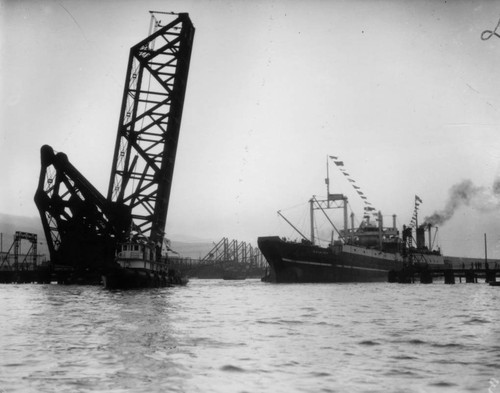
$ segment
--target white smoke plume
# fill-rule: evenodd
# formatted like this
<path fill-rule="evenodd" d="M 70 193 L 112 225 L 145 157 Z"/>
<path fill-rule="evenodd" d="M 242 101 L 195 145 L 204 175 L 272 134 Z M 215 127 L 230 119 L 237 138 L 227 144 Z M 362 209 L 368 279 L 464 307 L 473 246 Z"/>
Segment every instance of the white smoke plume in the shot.
<path fill-rule="evenodd" d="M 479 186 L 475 186 L 471 180 L 465 180 L 452 186 L 449 191 L 449 198 L 445 205 L 444 209 L 435 212 L 430 216 L 426 217 L 424 224 L 430 224 L 434 226 L 438 226 L 443 224 L 450 219 L 460 206 L 470 206 L 481 212 L 489 212 L 500 209 L 500 177 L 494 180 L 492 188 L 483 187 Z"/>

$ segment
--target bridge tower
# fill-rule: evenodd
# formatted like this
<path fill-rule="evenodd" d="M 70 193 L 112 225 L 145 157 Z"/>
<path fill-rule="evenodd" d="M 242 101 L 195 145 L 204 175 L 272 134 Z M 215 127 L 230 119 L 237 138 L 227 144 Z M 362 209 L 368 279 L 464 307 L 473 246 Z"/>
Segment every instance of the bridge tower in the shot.
<path fill-rule="evenodd" d="M 194 28 L 187 14 L 181 13 L 172 21 L 163 26 L 156 16 L 161 13 L 152 13 L 152 24 L 157 30 L 147 38 L 131 48 L 130 53 L 111 174 L 108 192 L 108 200 L 131 207 L 134 227 L 156 244 L 160 244 L 163 240 L 180 128 L 194 33 Z"/>

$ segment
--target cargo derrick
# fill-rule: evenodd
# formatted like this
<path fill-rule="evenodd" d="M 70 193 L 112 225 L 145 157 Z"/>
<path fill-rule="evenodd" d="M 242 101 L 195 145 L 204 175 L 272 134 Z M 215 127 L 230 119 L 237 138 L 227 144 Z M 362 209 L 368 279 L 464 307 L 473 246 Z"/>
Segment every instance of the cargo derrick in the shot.
<path fill-rule="evenodd" d="M 176 19 L 162 27 L 152 14 L 152 20 L 159 29 L 147 38 L 131 48 L 115 149 L 107 200 L 130 206 L 135 229 L 160 248 L 163 241 L 175 160 L 194 34 L 194 28 L 187 13 L 178 14 Z"/>
<path fill-rule="evenodd" d="M 79 280 L 94 280 L 113 265 L 118 244 L 128 239 L 132 228 L 160 247 L 163 240 L 177 146 L 194 34 L 194 28 L 187 13 L 178 14 L 173 21 L 163 27 L 151 12 L 156 31 L 147 38 L 131 48 L 107 199 L 69 162 L 66 155 L 62 153 L 55 154 L 51 146 L 42 146 L 41 151 L 41 169 L 35 201 L 39 211 L 53 265 L 71 267 L 73 277 Z"/>

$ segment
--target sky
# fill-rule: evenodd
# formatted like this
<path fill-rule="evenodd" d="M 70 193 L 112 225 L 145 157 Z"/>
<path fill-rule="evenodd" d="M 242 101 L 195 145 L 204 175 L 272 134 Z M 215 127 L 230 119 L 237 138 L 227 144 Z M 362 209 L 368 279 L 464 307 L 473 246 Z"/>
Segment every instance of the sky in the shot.
<path fill-rule="evenodd" d="M 129 48 L 147 36 L 150 19 L 149 10 L 188 12 L 196 30 L 166 229 L 169 238 L 219 241 L 223 236 L 255 244 L 258 236 L 274 235 L 299 237 L 277 214 L 278 209 L 302 231 L 308 233 L 308 201 L 312 195 L 324 198 L 327 156 L 337 156 L 373 206 L 382 213 L 387 224 L 396 213 L 398 227 L 409 224 L 414 211 L 415 194 L 420 196 L 419 223 L 427 216 L 453 211 L 439 227 L 437 241 L 445 255 L 483 257 L 485 232 L 488 240 L 488 257 L 500 259 L 500 183 L 494 183 L 500 176 L 500 37 L 481 40 L 483 30 L 494 30 L 500 17 L 500 3 L 491 1 L 239 1 L 217 0 L 179 1 L 0 1 L 0 160 L 1 170 L 0 213 L 28 216 L 39 215 L 33 200 L 40 169 L 40 147 L 45 144 L 67 154 L 72 164 L 103 194 L 107 194 Z M 359 224 L 363 203 L 344 174 L 330 161 L 330 192 L 346 194 Z M 318 222 L 320 236 L 328 238 L 330 230 Z"/>

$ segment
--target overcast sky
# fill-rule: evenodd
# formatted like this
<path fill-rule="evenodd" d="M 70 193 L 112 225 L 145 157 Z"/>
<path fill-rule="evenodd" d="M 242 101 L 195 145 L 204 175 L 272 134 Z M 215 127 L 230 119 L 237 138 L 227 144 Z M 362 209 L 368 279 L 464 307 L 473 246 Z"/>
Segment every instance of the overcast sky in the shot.
<path fill-rule="evenodd" d="M 487 232 L 489 257 L 500 258 L 500 204 L 492 185 L 500 175 L 500 38 L 494 35 L 488 40 L 481 40 L 481 32 L 494 29 L 500 17 L 500 3 L 489 1 L 137 1 L 4 1 L 0 1 L 0 159 L 1 171 L 0 212 L 28 216 L 39 215 L 33 201 L 40 169 L 39 149 L 44 143 L 67 154 L 73 165 L 106 196 L 129 50 L 148 34 L 149 10 L 189 12 L 196 31 L 167 224 L 167 235 L 172 238 L 184 236 L 217 241 L 224 236 L 255 244 L 258 235 L 297 236 L 275 212 L 279 209 L 304 231 L 308 231 L 307 202 L 312 195 L 325 196 L 325 165 L 327 155 L 339 156 L 348 172 L 376 208 L 382 211 L 387 224 L 396 213 L 399 227 L 411 221 L 415 194 L 422 199 L 419 219 L 445 208 L 452 187 L 468 179 L 481 198 L 458 205 L 453 217 L 439 227 L 438 241 L 446 255 L 483 256 L 483 234 Z M 331 168 L 331 192 L 346 193 L 359 223 L 363 204 L 348 180 L 333 164 Z"/>

